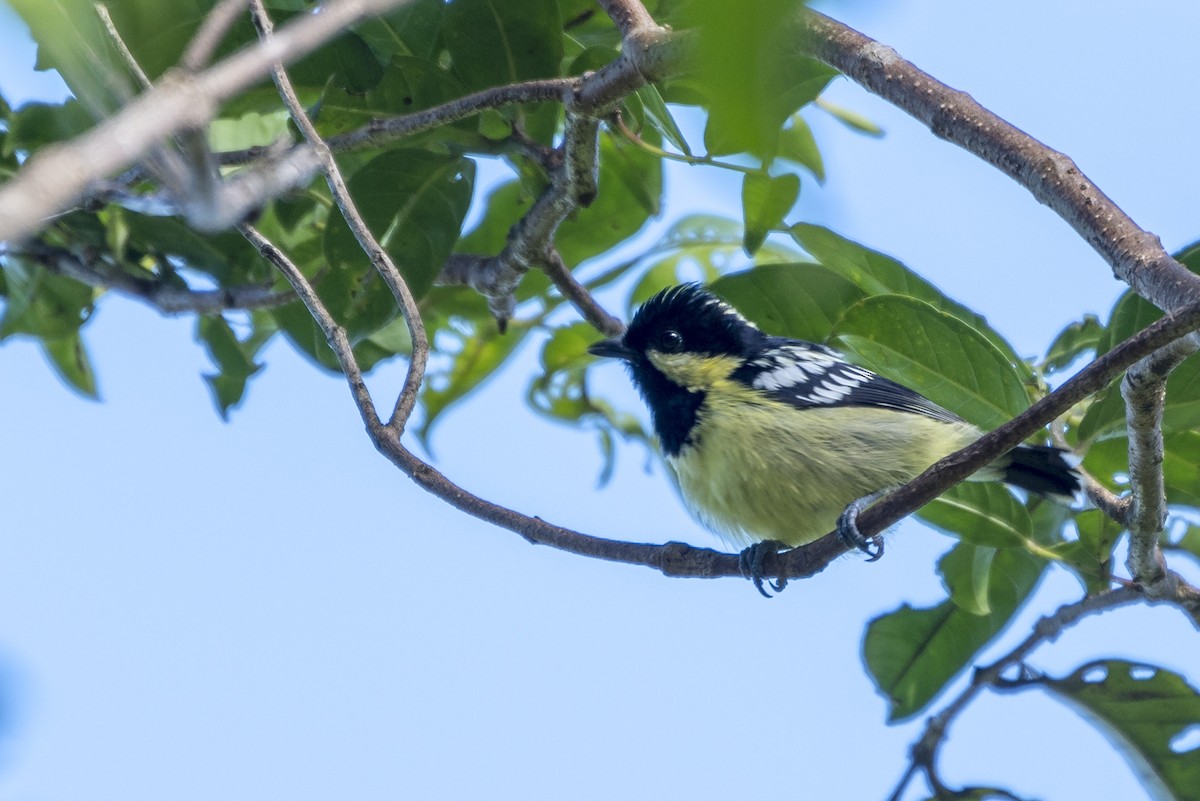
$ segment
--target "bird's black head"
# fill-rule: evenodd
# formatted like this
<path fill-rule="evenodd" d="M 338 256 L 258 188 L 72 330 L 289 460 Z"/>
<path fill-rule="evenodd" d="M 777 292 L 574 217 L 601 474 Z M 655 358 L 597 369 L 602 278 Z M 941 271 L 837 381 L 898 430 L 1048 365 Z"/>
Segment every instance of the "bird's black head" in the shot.
<path fill-rule="evenodd" d="M 588 350 L 595 355 L 622 359 L 628 363 L 634 381 L 651 411 L 656 431 L 668 456 L 676 453 L 685 444 L 705 394 L 716 382 L 727 380 L 732 372 L 761 347 L 765 335 L 732 307 L 695 283 L 664 289 L 641 306 L 622 337 L 597 343 Z"/>

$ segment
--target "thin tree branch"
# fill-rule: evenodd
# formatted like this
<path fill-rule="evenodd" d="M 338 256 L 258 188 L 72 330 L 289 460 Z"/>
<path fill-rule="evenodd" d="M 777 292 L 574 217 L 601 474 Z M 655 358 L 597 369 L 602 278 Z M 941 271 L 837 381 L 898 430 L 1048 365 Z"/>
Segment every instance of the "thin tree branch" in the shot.
<path fill-rule="evenodd" d="M 387 424 L 388 429 L 400 436 L 415 406 L 429 355 L 429 343 L 416 301 L 398 269 L 370 231 L 358 210 L 332 153 L 313 125 L 281 64 L 277 64 L 272 71 L 272 76 L 293 120 L 319 159 L 332 195 L 350 229 L 393 295 L 405 320 L 412 344 L 412 349 L 404 383 Z M 252 18 L 263 40 L 268 43 L 273 35 L 273 24 L 261 0 L 251 0 Z"/>
<path fill-rule="evenodd" d="M 274 62 L 286 63 L 304 55 L 366 17 L 392 9 L 408 0 L 339 0 L 321 7 L 318 13 L 302 15 L 285 26 L 269 43 L 260 43 L 240 51 L 197 75 L 176 71 L 87 132 L 67 142 L 49 147 L 31 156 L 16 177 L 0 187 L 0 241 L 17 241 L 39 230 L 51 217 L 77 203 L 94 180 L 124 171 L 170 135 L 207 124 L 215 115 L 221 102 L 246 89 L 269 73 Z"/>
<path fill-rule="evenodd" d="M 817 12 L 804 10 L 800 18 L 805 35 L 801 37 L 801 50 L 837 69 L 856 82 L 924 123 L 934 134 L 962 147 L 1003 172 L 1056 212 L 1105 258 L 1115 273 L 1138 293 L 1166 311 L 1200 300 L 1200 279 L 1166 253 L 1157 237 L 1139 227 L 1063 154 L 1051 149 L 990 112 L 965 93 L 950 88 L 899 56 L 893 49 Z"/>
<path fill-rule="evenodd" d="M 37 243 L 32 243 L 26 246 L 8 251 L 11 255 L 34 261 L 54 273 L 68 277 L 97 289 L 113 291 L 143 301 L 164 315 L 195 314 L 218 314 L 228 311 L 246 311 L 274 308 L 296 300 L 295 294 L 287 290 L 276 290 L 266 285 L 237 286 L 211 290 L 199 290 L 175 286 L 160 281 L 140 279 L 116 269 L 103 269 L 74 252 Z"/>
<path fill-rule="evenodd" d="M 259 252 L 265 259 L 282 273 L 322 330 L 346 377 L 354 401 L 369 432 L 380 431 L 383 427 L 355 356 L 345 328 L 338 324 L 321 301 L 314 288 L 295 264 L 250 224 L 245 223 L 238 226 L 238 230 Z"/>
<path fill-rule="evenodd" d="M 623 37 L 635 35 L 639 30 L 658 26 L 643 4 L 637 0 L 598 0 L 599 4 L 617 27 Z"/>
<path fill-rule="evenodd" d="M 562 102 L 575 91 L 583 79 L 575 77 L 564 77 L 526 81 L 481 90 L 429 108 L 403 115 L 372 120 L 358 129 L 328 138 L 327 145 L 336 152 L 369 146 L 379 146 L 460 120 L 486 110 L 516 104 L 544 102 Z"/>
<path fill-rule="evenodd" d="M 107 34 L 114 44 L 126 66 L 134 76 L 143 89 L 148 89 L 153 84 L 134 57 L 117 29 L 106 4 L 102 2 L 96 2 L 94 7 Z"/>
<path fill-rule="evenodd" d="M 180 61 L 180 68 L 192 72 L 198 71 L 207 65 L 226 34 L 246 7 L 246 0 L 221 0 L 206 17 L 188 45 Z"/>
<path fill-rule="evenodd" d="M 573 304 L 587 322 L 603 334 L 611 337 L 620 335 L 624 330 L 624 324 L 617 318 L 606 311 L 596 300 L 589 290 L 576 280 L 556 249 L 551 248 L 547 251 L 544 269 L 563 297 Z"/>
<path fill-rule="evenodd" d="M 1065 605 L 1036 622 L 1032 633 L 1012 650 L 990 665 L 976 669 L 969 685 L 939 712 L 928 719 L 922 734 L 911 748 L 911 763 L 890 799 L 899 799 L 917 769 L 924 773 L 932 788 L 941 793 L 946 789 L 940 778 L 937 766 L 938 753 L 945 740 L 950 725 L 983 690 L 998 683 L 1007 669 L 1023 663 L 1041 644 L 1054 641 L 1064 631 L 1088 616 L 1143 600 L 1143 595 L 1137 588 L 1121 587 Z"/>

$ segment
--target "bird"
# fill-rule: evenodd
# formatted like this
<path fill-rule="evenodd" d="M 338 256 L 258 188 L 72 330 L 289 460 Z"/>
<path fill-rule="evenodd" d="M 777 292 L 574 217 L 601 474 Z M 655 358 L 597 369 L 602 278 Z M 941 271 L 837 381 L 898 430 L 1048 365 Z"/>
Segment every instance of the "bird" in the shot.
<path fill-rule="evenodd" d="M 666 287 L 640 306 L 622 335 L 597 342 L 587 349 L 594 356 L 622 360 L 649 411 L 656 440 L 691 516 L 731 546 L 742 546 L 742 569 L 764 596 L 762 563 L 768 552 L 807 544 L 834 530 L 873 559 L 882 554 L 882 540 L 866 541 L 853 525 L 859 510 L 879 496 L 911 480 L 941 458 L 964 447 L 982 435 L 982 430 L 909 388 L 852 363 L 830 346 L 766 334 L 728 303 L 696 283 Z M 999 480 L 1036 494 L 1074 499 L 1081 488 L 1080 477 L 1061 448 L 1022 444 L 975 474 L 972 480 Z"/>

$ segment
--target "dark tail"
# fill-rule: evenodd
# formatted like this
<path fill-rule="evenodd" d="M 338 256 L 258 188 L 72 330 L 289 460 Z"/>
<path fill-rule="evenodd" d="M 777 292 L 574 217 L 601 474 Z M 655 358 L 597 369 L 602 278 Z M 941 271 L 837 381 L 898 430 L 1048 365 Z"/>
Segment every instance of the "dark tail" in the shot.
<path fill-rule="evenodd" d="M 1056 447 L 1023 445 L 1016 448 L 1009 453 L 1010 462 L 1003 470 L 1003 480 L 1016 487 L 1042 495 L 1054 495 L 1074 498 L 1081 489 L 1081 476 L 1067 460 L 1065 451 Z"/>

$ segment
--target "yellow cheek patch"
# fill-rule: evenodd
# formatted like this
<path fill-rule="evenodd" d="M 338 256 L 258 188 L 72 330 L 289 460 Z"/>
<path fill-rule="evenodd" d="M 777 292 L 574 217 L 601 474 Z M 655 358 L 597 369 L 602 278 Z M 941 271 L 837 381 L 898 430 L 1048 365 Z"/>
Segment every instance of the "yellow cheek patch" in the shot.
<path fill-rule="evenodd" d="M 651 363 L 673 382 L 690 390 L 706 390 L 727 380 L 732 372 L 739 366 L 739 360 L 730 356 L 703 355 L 692 353 L 669 354 L 654 350 L 648 350 L 647 356 Z"/>

